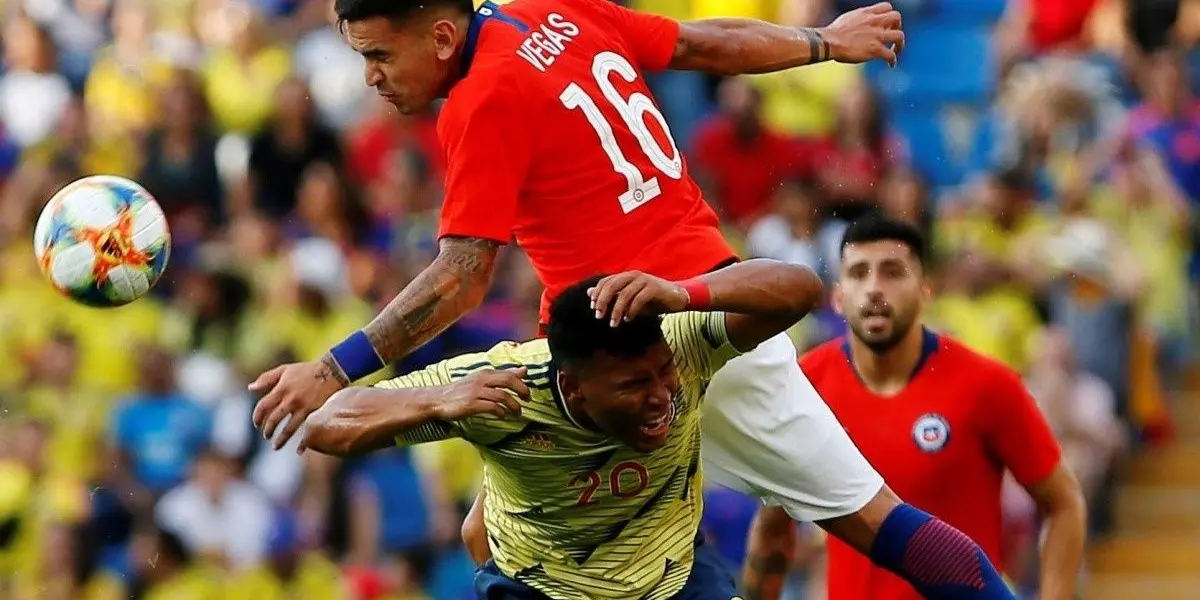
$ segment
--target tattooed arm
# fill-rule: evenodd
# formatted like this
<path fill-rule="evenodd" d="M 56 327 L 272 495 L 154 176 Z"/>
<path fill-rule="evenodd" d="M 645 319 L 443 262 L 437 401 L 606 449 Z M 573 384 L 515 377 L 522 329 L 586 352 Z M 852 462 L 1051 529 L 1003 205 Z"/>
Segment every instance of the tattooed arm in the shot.
<path fill-rule="evenodd" d="M 845 13 L 825 28 L 792 28 L 751 19 L 721 18 L 682 22 L 674 54 L 668 66 L 676 70 L 692 70 L 724 75 L 768 73 L 829 60 L 850 63 L 859 63 L 878 58 L 895 65 L 897 51 L 903 46 L 900 15 L 886 2 Z"/>
<path fill-rule="evenodd" d="M 432 263 L 410 282 L 359 335 L 358 342 L 368 341 L 370 347 L 359 346 L 356 350 L 359 358 L 376 354 L 368 360 L 378 368 L 401 358 L 427 342 L 481 303 L 487 292 L 500 246 L 498 242 L 476 238 L 444 237 L 440 242 L 439 254 Z M 254 408 L 253 421 L 267 439 L 275 438 L 274 447 L 278 449 L 294 436 L 309 415 L 321 407 L 330 396 L 352 382 L 334 356 L 335 349 L 318 361 L 280 366 L 261 375 L 250 387 L 251 391 L 265 393 Z M 275 432 L 286 419 L 286 424 L 277 437 Z"/>
<path fill-rule="evenodd" d="M 418 348 L 446 329 L 464 315 L 481 304 L 489 288 L 500 244 L 494 241 L 477 238 L 444 237 L 439 244 L 439 253 L 432 263 L 407 285 L 383 310 L 376 318 L 363 329 L 383 363 L 390 363 L 402 358 Z M 321 360 L 327 368 L 324 375 L 338 379 L 344 386 L 350 383 L 330 353 Z"/>
<path fill-rule="evenodd" d="M 784 583 L 794 558 L 797 541 L 797 533 L 795 523 L 780 507 L 763 507 L 757 513 L 751 527 L 746 560 L 743 570 L 742 581 L 742 589 L 745 600 L 778 600 L 782 593 Z"/>

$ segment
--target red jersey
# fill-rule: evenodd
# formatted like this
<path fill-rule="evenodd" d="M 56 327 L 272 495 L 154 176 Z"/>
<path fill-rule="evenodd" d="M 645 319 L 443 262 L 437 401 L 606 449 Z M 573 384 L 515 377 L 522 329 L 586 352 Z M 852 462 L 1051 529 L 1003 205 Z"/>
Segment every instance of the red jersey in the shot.
<path fill-rule="evenodd" d="M 900 498 L 956 527 L 977 542 L 995 565 L 1001 567 L 1001 487 L 1006 468 L 1021 485 L 1032 486 L 1050 475 L 1060 462 L 1060 449 L 1039 409 L 1016 372 L 946 337 L 927 332 L 923 357 L 909 384 L 896 397 L 879 397 L 863 385 L 852 365 L 847 341 L 835 340 L 810 351 L 800 359 L 801 367 L 861 451 Z M 829 538 L 828 593 L 829 600 L 918 600 L 922 597 L 907 583 L 838 540 Z"/>
<path fill-rule="evenodd" d="M 464 51 L 467 74 L 451 91 L 437 122 L 446 157 L 445 197 L 439 235 L 484 238 L 506 243 L 512 238 L 526 252 L 545 287 L 541 317 L 546 320 L 549 299 L 576 281 L 593 275 L 636 269 L 669 279 L 683 279 L 704 273 L 736 257 L 718 229 L 718 217 L 703 200 L 648 89 L 642 72 L 666 69 L 680 35 L 678 22 L 663 17 L 631 11 L 607 0 L 517 0 L 502 7 L 487 2 L 472 21 Z"/>

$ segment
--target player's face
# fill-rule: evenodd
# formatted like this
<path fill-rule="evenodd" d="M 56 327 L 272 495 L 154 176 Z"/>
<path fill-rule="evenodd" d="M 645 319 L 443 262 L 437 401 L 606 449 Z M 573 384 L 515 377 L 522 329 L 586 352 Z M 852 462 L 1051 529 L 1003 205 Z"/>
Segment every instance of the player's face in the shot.
<path fill-rule="evenodd" d="M 454 21 L 446 19 L 429 20 L 418 17 L 399 23 L 381 16 L 347 23 L 346 36 L 351 47 L 363 56 L 365 82 L 403 114 L 418 114 L 428 109 L 434 100 L 444 96 L 450 87 L 451 75 L 457 71 L 455 66 L 460 28 Z"/>
<path fill-rule="evenodd" d="M 563 392 L 572 411 L 582 411 L 601 431 L 622 443 L 640 452 L 650 452 L 663 446 L 667 440 L 674 415 L 673 395 L 680 389 L 672 353 L 666 342 L 658 343 L 639 358 L 619 358 L 600 354 L 576 376 L 568 376 L 563 386 Z"/>
<path fill-rule="evenodd" d="M 835 308 L 845 317 L 853 335 L 874 351 L 883 352 L 895 346 L 908 333 L 919 318 L 931 292 L 919 262 L 907 245 L 891 241 L 849 244 L 845 247 L 840 275 L 833 297 Z"/>

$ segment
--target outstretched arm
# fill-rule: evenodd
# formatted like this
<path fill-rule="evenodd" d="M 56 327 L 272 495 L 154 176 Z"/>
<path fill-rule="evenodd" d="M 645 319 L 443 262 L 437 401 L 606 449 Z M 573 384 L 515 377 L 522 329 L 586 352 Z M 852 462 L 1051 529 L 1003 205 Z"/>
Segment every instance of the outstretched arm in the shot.
<path fill-rule="evenodd" d="M 419 443 L 435 441 L 458 435 L 462 421 L 483 413 L 500 417 L 519 414 L 521 409 L 518 398 L 529 398 L 529 389 L 522 379 L 527 372 L 521 369 L 479 371 L 451 383 L 386 389 L 378 387 L 353 387 L 340 391 L 309 417 L 301 444 L 316 451 L 340 456 L 358 454 L 388 446 L 394 442 Z M 447 371 L 434 367 L 399 379 L 404 385 L 445 380 Z M 496 421 L 480 423 L 495 423 L 495 427 L 503 427 Z"/>
<path fill-rule="evenodd" d="M 438 254 L 434 261 L 405 287 L 362 331 L 381 362 L 386 364 L 401 359 L 424 344 L 482 303 L 490 284 L 500 244 L 495 241 L 477 238 L 446 237 L 440 241 Z M 338 363 L 332 351 L 323 358 L 331 376 L 335 377 L 344 385 L 364 375 Z"/>
<path fill-rule="evenodd" d="M 280 449 L 299 429 L 307 417 L 321 406 L 330 396 L 350 383 L 373 373 L 421 346 L 482 302 L 490 283 L 500 244 L 495 241 L 469 237 L 443 237 L 436 259 L 401 291 L 367 327 L 353 334 L 316 362 L 280 366 L 261 375 L 250 387 L 251 391 L 265 393 L 254 408 L 253 421 L 267 439 L 274 438 L 274 449 Z M 286 418 L 287 422 L 279 436 L 274 435 Z"/>
<path fill-rule="evenodd" d="M 767 73 L 832 60 L 848 63 L 859 63 L 881 58 L 894 66 L 904 43 L 900 14 L 886 1 L 874 5 L 845 13 L 827 27 L 817 28 L 799 28 L 787 27 L 752 19 L 724 18 L 689 21 L 681 23 L 674 53 L 668 65 L 670 69 L 699 71 L 722 75 Z"/>

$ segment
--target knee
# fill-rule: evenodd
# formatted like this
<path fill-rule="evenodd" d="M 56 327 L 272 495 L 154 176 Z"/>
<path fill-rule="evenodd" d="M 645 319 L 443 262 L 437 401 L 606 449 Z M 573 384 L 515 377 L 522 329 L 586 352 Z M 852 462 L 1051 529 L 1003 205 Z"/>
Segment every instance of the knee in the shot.
<path fill-rule="evenodd" d="M 874 497 L 858 510 L 847 515 L 816 523 L 831 535 L 846 543 L 863 554 L 869 555 L 874 544 L 877 535 L 890 514 L 902 504 L 902 500 L 885 484 Z"/>
<path fill-rule="evenodd" d="M 753 525 L 756 529 L 767 531 L 776 531 L 786 528 L 791 525 L 792 519 L 783 508 L 776 506 L 763 506 L 758 511 L 755 517 Z"/>
<path fill-rule="evenodd" d="M 771 506 L 767 506 L 759 509 L 753 521 L 750 536 L 750 545 L 760 549 L 767 548 L 781 547 L 790 551 L 794 546 L 794 539 L 796 535 L 794 522 L 783 508 Z"/>

